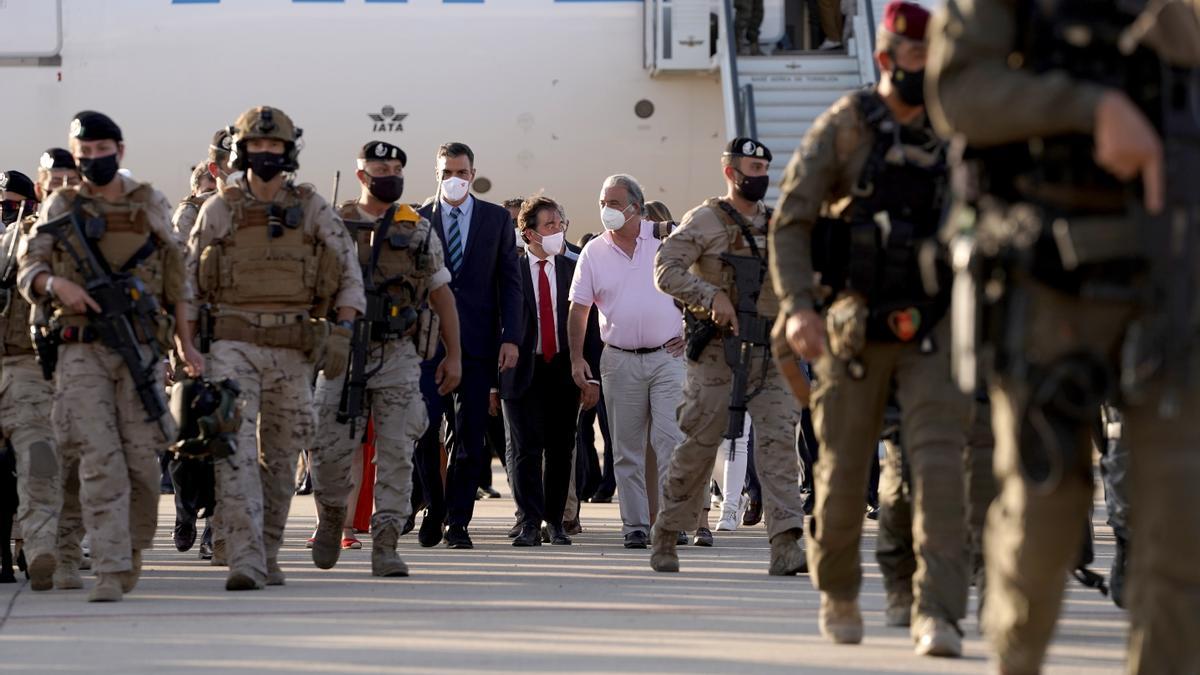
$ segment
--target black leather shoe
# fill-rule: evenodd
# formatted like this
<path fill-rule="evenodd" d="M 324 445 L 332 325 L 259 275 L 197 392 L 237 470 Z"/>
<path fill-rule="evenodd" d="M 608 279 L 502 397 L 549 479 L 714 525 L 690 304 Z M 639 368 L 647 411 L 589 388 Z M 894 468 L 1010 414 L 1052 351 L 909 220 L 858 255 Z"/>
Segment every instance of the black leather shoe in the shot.
<path fill-rule="evenodd" d="M 677 534 L 677 546 L 685 546 L 689 543 L 689 539 L 687 533 L 683 531 L 679 531 Z"/>
<path fill-rule="evenodd" d="M 547 534 L 549 543 L 556 546 L 567 546 L 572 545 L 572 541 L 561 526 L 549 524 L 543 529 L 543 533 Z"/>
<path fill-rule="evenodd" d="M 415 519 L 416 515 L 414 511 L 406 520 L 400 532 L 400 537 L 412 531 L 415 527 Z"/>
<path fill-rule="evenodd" d="M 646 533 L 641 531 L 634 531 L 624 535 L 624 547 L 627 549 L 646 549 L 648 546 L 648 539 Z"/>
<path fill-rule="evenodd" d="M 177 520 L 173 532 L 173 541 L 178 552 L 185 552 L 191 549 L 195 542 L 197 534 L 194 522 L 181 521 Z"/>
<path fill-rule="evenodd" d="M 526 526 L 522 526 L 521 530 L 513 540 L 512 545 L 515 547 L 533 547 L 542 545 L 542 539 L 537 528 L 531 525 Z"/>
<path fill-rule="evenodd" d="M 435 515 L 427 511 L 423 519 L 418 535 L 418 539 L 420 546 L 427 548 L 436 546 L 442 541 L 444 532 L 442 518 Z"/>
<path fill-rule="evenodd" d="M 506 535 L 508 538 L 513 539 L 520 535 L 523 528 L 523 523 L 518 520 L 509 530 Z"/>
<path fill-rule="evenodd" d="M 569 536 L 574 536 L 582 533 L 583 532 L 579 518 L 572 520 L 563 522 L 563 528 L 565 533 Z"/>
<path fill-rule="evenodd" d="M 202 560 L 211 560 L 213 557 L 213 532 L 211 526 L 206 526 L 201 538 L 201 542 L 199 548 L 199 558 Z"/>
<path fill-rule="evenodd" d="M 587 501 L 594 504 L 603 503 L 611 503 L 614 495 L 608 494 L 597 494 L 593 496 Z"/>
<path fill-rule="evenodd" d="M 465 526 L 450 525 L 446 530 L 444 538 L 445 544 L 449 549 L 473 549 L 473 543 L 470 538 Z"/>
<path fill-rule="evenodd" d="M 710 529 L 706 527 L 697 528 L 692 544 L 696 546 L 707 547 L 712 547 L 714 544 L 714 540 L 713 535 Z"/>
<path fill-rule="evenodd" d="M 482 497 L 488 499 L 496 499 L 501 498 L 501 494 L 491 486 L 485 486 L 478 489 L 482 493 Z"/>
<path fill-rule="evenodd" d="M 751 500 L 746 511 L 743 516 L 742 524 L 745 526 L 752 526 L 761 522 L 763 514 L 762 512 L 763 506 L 761 501 L 755 500 Z"/>

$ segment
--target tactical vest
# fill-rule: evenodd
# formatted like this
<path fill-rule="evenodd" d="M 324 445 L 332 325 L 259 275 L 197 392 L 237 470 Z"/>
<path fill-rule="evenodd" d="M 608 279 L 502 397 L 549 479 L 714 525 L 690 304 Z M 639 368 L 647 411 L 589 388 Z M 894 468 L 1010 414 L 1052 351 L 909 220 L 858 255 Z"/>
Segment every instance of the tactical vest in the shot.
<path fill-rule="evenodd" d="M 920 131 L 898 124 L 872 87 L 861 91 L 855 97 L 862 119 L 875 135 L 870 152 L 851 193 L 851 200 L 838 219 L 822 219 L 813 232 L 813 265 L 836 296 L 844 290 L 863 295 L 871 311 L 866 338 L 877 341 L 915 341 L 927 335 L 946 312 L 949 295 L 944 292 L 933 298 L 925 291 L 919 259 L 921 247 L 936 239 L 947 188 L 945 145 L 926 124 Z M 941 265 L 938 271 L 943 289 L 948 289 L 949 270 Z"/>
<path fill-rule="evenodd" d="M 1122 54 L 1118 47 L 1119 36 L 1137 16 L 1121 9 L 1123 3 L 1088 0 L 1022 0 L 1017 3 L 1017 36 L 1008 62 L 1038 75 L 1052 71 L 1065 72 L 1073 78 L 1124 91 L 1149 119 L 1161 131 L 1161 67 L 1155 54 L 1140 46 L 1132 55 Z M 1095 164 L 1093 137 L 1089 134 L 1065 134 L 998 146 L 978 152 L 983 174 L 979 181 L 981 190 L 1007 203 L 1026 202 L 1046 208 L 1058 215 L 1120 214 L 1126 210 L 1130 194 L 1119 180 Z"/>
<path fill-rule="evenodd" d="M 765 270 L 767 263 L 767 251 L 765 226 L 760 233 L 751 222 L 743 216 L 741 218 L 756 240 L 752 244 L 733 214 L 725 209 L 732 206 L 719 198 L 709 198 L 703 205 L 712 210 L 724 228 L 728 238 L 727 252 L 736 256 L 760 258 Z M 698 276 L 721 289 L 732 299 L 737 297 L 737 290 L 732 269 L 716 257 L 706 256 L 695 263 Z M 778 302 L 774 297 L 769 281 L 765 281 L 762 288 L 759 305 L 765 316 L 770 317 L 778 313 Z M 766 214 L 767 221 L 771 219 L 772 211 L 768 206 Z M 693 313 L 704 316 L 706 311 L 696 312 L 696 308 L 692 308 Z M 769 299 L 765 304 L 761 299 L 764 295 Z"/>
<path fill-rule="evenodd" d="M 422 225 L 422 217 L 407 204 L 399 204 L 396 208 L 385 233 L 381 230 L 382 222 L 376 221 L 371 228 L 347 226 L 356 245 L 359 262 L 364 272 L 364 282 L 368 275 L 376 291 L 388 295 L 391 307 L 399 311 L 418 308 L 425 300 L 428 294 L 429 280 L 436 271 L 429 250 L 431 231 L 427 223 Z M 362 216 L 356 201 L 347 201 L 340 206 L 339 214 L 345 222 L 359 221 Z M 375 241 L 377 233 L 382 233 L 382 237 Z"/>
<path fill-rule="evenodd" d="M 141 184 L 116 204 L 82 194 L 77 187 L 62 187 L 57 192 L 67 209 L 80 208 L 83 230 L 114 273 L 131 273 L 143 283 L 146 290 L 161 301 L 164 288 L 165 246 L 151 225 L 147 214 L 154 192 L 149 184 Z M 83 287 L 87 285 L 73 258 L 60 245 L 53 248 L 51 264 L 54 275 L 71 281 Z M 68 316 L 76 313 L 64 307 L 59 307 L 58 316 Z M 72 241 L 72 245 L 81 251 L 86 242 Z M 71 228 L 63 228 L 69 238 L 76 236 Z"/>
<path fill-rule="evenodd" d="M 7 356 L 34 354 L 29 326 L 32 309 L 29 303 L 16 289 L 17 263 L 17 250 L 22 236 L 27 236 L 37 216 L 30 216 L 20 223 L 14 223 L 12 234 L 4 241 L 5 247 L 0 253 L 3 257 L 0 261 L 0 297 L 4 298 L 0 312 L 0 354 Z"/>
<path fill-rule="evenodd" d="M 339 276 L 322 263 L 326 248 L 316 234 L 313 221 L 305 217 L 314 194 L 313 187 L 307 185 L 285 186 L 286 194 L 281 202 L 266 203 L 250 198 L 240 186 L 228 185 L 221 193 L 231 212 L 232 224 L 229 232 L 212 242 L 202 251 L 198 278 L 199 292 L 204 301 L 218 305 L 259 308 L 267 306 L 289 310 L 309 311 L 322 301 L 331 297 L 338 287 Z"/>

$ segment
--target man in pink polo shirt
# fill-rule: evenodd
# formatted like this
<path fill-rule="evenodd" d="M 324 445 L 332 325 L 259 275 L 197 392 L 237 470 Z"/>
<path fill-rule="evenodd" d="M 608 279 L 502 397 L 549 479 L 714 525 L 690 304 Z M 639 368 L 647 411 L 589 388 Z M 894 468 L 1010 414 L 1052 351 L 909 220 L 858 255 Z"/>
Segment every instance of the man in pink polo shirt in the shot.
<path fill-rule="evenodd" d="M 657 459 L 658 477 L 655 488 L 660 496 L 672 450 L 683 440 L 674 415 L 681 400 L 684 376 L 682 316 L 671 298 L 657 290 L 654 284 L 654 261 L 660 242 L 654 235 L 654 223 L 643 219 L 645 201 L 641 186 L 630 175 L 611 175 L 603 184 L 600 200 L 601 219 L 606 231 L 586 245 L 578 260 L 569 295 L 571 303 L 568 325 L 573 377 L 583 393 L 585 408 L 596 403 L 601 379 L 615 451 L 615 472 L 626 548 L 647 548 L 650 518 L 645 471 L 646 435 Z M 600 312 L 600 334 L 606 346 L 601 359 L 599 379 L 591 372 L 582 355 L 588 317 L 593 303 Z"/>

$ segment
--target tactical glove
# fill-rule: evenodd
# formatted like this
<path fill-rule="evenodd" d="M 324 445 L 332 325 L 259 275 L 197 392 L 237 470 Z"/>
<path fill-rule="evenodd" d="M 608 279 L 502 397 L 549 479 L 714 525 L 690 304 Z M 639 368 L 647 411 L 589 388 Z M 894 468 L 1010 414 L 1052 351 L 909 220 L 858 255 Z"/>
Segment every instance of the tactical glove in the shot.
<path fill-rule="evenodd" d="M 345 372 L 349 356 L 352 332 L 350 328 L 339 326 L 333 326 L 325 345 L 324 372 L 326 379 L 332 379 L 342 376 Z"/>

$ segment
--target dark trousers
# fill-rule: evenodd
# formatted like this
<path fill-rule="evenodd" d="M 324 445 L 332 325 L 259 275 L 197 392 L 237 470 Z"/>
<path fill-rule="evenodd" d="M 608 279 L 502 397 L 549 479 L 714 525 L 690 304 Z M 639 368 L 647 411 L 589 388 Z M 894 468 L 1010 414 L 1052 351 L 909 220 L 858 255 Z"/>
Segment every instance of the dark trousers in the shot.
<path fill-rule="evenodd" d="M 438 397 L 434 375 L 440 357 L 422 364 L 421 388 L 429 415 L 429 427 L 417 446 L 414 465 L 421 480 L 423 496 L 430 510 L 428 517 L 444 516 L 446 525 L 466 527 L 472 519 L 484 448 L 484 436 L 488 418 L 488 397 L 495 380 L 496 361 L 463 358 L 462 379 L 457 390 L 447 397 Z M 449 460 L 444 495 L 440 476 L 439 431 L 444 416 L 448 424 L 446 443 Z"/>
<path fill-rule="evenodd" d="M 615 491 L 615 476 L 613 472 L 614 461 L 606 408 L 605 409 L 602 392 L 599 404 L 588 410 L 580 410 L 577 437 L 577 462 L 586 468 L 583 483 L 577 478 L 580 499 L 588 499 L 597 494 L 611 497 Z M 602 463 L 599 455 L 595 437 L 595 424 L 599 417 L 604 450 L 604 457 Z"/>
<path fill-rule="evenodd" d="M 480 487 L 493 487 L 492 467 L 493 457 L 499 458 L 502 464 L 507 470 L 506 447 L 506 432 L 502 415 L 488 417 L 485 433 L 485 450 L 481 457 L 480 471 L 481 471 L 479 483 Z"/>
<path fill-rule="evenodd" d="M 535 356 L 533 379 L 528 389 L 519 398 L 503 401 L 504 412 L 513 441 L 513 464 L 510 468 L 513 478 L 514 496 L 525 525 L 537 527 L 544 521 L 556 525 L 561 525 L 569 488 L 580 392 L 571 379 L 567 354 L 561 354 L 548 363 Z"/>

